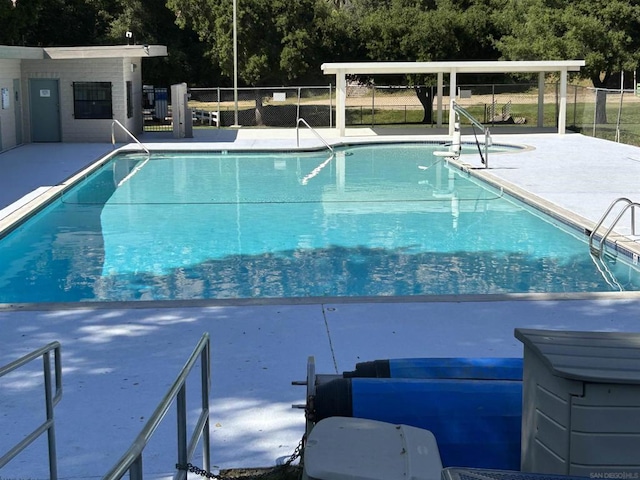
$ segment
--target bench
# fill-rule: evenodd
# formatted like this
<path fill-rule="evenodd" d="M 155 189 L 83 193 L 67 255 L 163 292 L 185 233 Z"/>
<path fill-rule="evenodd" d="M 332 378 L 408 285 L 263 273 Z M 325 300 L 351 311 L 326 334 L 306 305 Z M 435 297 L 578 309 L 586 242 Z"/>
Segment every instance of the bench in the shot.
<path fill-rule="evenodd" d="M 197 110 L 193 110 L 193 120 L 196 121 L 198 120 L 203 121 L 208 120 L 210 127 L 214 123 L 219 129 L 220 125 L 220 119 L 219 111 L 211 111 Z"/>

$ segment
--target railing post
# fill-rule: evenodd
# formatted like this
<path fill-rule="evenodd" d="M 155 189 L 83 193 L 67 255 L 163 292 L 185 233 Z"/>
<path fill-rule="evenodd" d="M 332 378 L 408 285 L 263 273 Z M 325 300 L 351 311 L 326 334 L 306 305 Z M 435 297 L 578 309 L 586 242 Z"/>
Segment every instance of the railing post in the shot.
<path fill-rule="evenodd" d="M 210 357 L 209 344 L 206 345 L 201 354 L 201 372 L 202 390 L 202 409 L 208 411 L 209 409 L 210 380 Z M 203 468 L 208 471 L 210 470 L 210 423 L 208 415 L 204 425 L 203 442 Z"/>
<path fill-rule="evenodd" d="M 177 407 L 177 437 L 178 459 L 179 464 L 184 465 L 188 462 L 187 447 L 187 419 L 186 410 L 187 412 L 186 403 L 186 383 L 183 383 L 177 395 L 176 405 Z M 181 471 L 182 473 L 186 476 L 186 471 Z"/>
<path fill-rule="evenodd" d="M 129 480 L 143 480 L 143 471 L 142 454 L 140 454 L 133 462 L 129 470 Z"/>
<path fill-rule="evenodd" d="M 54 409 L 52 394 L 50 351 L 46 351 L 43 356 L 44 379 L 45 397 L 46 418 L 49 425 L 47 429 L 48 441 L 49 462 L 50 478 L 53 480 L 57 480 L 57 458 L 55 438 Z"/>

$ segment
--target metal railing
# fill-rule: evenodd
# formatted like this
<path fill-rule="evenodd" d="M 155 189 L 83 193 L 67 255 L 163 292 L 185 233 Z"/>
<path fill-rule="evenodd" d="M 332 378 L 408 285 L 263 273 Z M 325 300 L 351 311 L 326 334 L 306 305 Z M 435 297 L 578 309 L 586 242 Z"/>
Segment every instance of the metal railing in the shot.
<path fill-rule="evenodd" d="M 330 150 L 331 154 L 334 154 L 334 150 L 323 137 L 302 118 L 298 118 L 296 125 L 296 130 L 297 146 L 300 147 L 299 134 L 299 127 L 302 122 L 308 129 L 312 131 L 317 138 Z"/>
<path fill-rule="evenodd" d="M 122 123 L 117 120 L 113 120 L 111 126 L 111 134 L 112 144 L 115 149 L 115 126 L 117 125 L 131 138 L 150 156 L 150 151 L 126 128 Z"/>
<path fill-rule="evenodd" d="M 143 452 L 152 436 L 167 413 L 172 403 L 176 399 L 177 413 L 177 429 L 178 451 L 176 464 L 187 465 L 194 453 L 198 443 L 201 438 L 203 443 L 203 468 L 208 471 L 210 467 L 209 391 L 210 387 L 210 341 L 209 334 L 205 332 L 173 384 L 130 447 L 112 469 L 104 476 L 102 480 L 112 480 L 121 479 L 128 471 L 130 480 L 143 480 L 142 460 Z M 187 423 L 186 384 L 188 376 L 197 363 L 200 358 L 201 372 L 201 410 L 190 439 L 187 444 Z M 187 470 L 178 470 L 174 475 L 174 479 L 186 479 Z"/>
<path fill-rule="evenodd" d="M 55 434 L 54 408 L 59 402 L 62 396 L 61 353 L 61 346 L 59 342 L 52 342 L 47 345 L 24 356 L 0 369 L 0 377 L 9 373 L 40 357 L 43 357 L 43 366 L 46 416 L 46 420 L 6 453 L 0 457 L 0 469 L 5 465 L 45 432 L 48 436 L 48 450 L 50 479 L 57 480 L 57 464 Z M 50 354 L 54 350 L 55 393 L 52 393 L 52 376 Z"/>
<path fill-rule="evenodd" d="M 620 197 L 613 201 L 603 215 L 589 236 L 589 244 L 590 252 L 594 255 L 600 256 L 602 255 L 607 238 L 620 220 L 626 211 L 631 207 L 631 234 L 636 236 L 635 217 L 635 207 L 640 207 L 640 204 L 632 201 L 624 197 Z M 600 237 L 598 246 L 594 246 L 595 237 L 598 231 L 615 206 L 620 203 L 624 203 L 625 204 L 613 221 L 610 226 L 606 228 L 604 234 Z"/>
<path fill-rule="evenodd" d="M 480 149 L 480 145 L 476 135 L 476 143 L 478 147 L 478 150 L 485 168 L 488 168 L 489 164 L 488 159 L 488 149 L 491 144 L 491 137 L 489 128 L 483 125 L 466 110 L 454 101 L 452 101 L 452 109 L 457 113 L 455 114 L 461 115 L 471 122 L 472 126 L 477 127 L 483 131 L 485 137 L 484 146 L 484 157 Z M 474 136 L 475 134 L 475 128 L 474 130 Z"/>

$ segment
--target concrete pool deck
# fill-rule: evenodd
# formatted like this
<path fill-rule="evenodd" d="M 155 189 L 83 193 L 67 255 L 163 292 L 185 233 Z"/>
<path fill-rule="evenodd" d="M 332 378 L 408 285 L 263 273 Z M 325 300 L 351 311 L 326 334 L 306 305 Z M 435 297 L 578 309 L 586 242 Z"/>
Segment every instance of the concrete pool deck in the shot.
<path fill-rule="evenodd" d="M 213 302 L 174 302 L 170 304 L 125 304 L 96 306 L 0 307 L 0 366 L 57 339 L 62 345 L 64 395 L 56 410 L 59 478 L 99 478 L 121 457 L 169 387 L 204 331 L 210 333 L 212 342 L 211 439 L 213 464 L 222 468 L 270 466 L 292 454 L 304 431 L 304 414 L 290 405 L 304 402 L 305 389 L 290 383 L 305 378 L 307 357 L 315 356 L 318 373 L 333 373 L 354 369 L 355 362 L 396 357 L 522 356 L 522 344 L 512 336 L 515 327 L 579 330 L 640 332 L 640 295 L 632 292 L 593 295 L 524 295 L 457 298 L 338 301 L 330 298 L 324 304 L 297 302 L 279 304 L 217 305 Z M 639 201 L 640 148 L 594 139 L 576 134 L 496 134 L 493 142 L 532 146 L 528 151 L 490 155 L 488 173 L 564 210 L 583 221 L 595 223 L 613 200 L 621 196 Z M 112 144 L 30 144 L 0 154 L 0 219 L 112 149 Z M 44 417 L 38 361 L 32 370 L 0 379 L 0 456 Z M 248 130 L 220 130 L 217 136 L 178 142 L 146 134 L 140 140 L 153 148 L 170 148 L 174 143 L 183 148 L 213 149 L 288 148 L 296 146 L 296 130 Z M 167 417 L 144 456 L 145 478 L 170 478 L 175 449 L 175 420 Z M 43 438 L 0 470 L 0 478 L 47 478 L 46 443 Z M 347 143 L 375 140 L 376 135 L 367 128 L 348 133 Z M 438 138 L 431 135 L 384 135 L 384 140 Z M 311 132 L 300 132 L 302 146 L 319 146 Z M 479 157 L 470 156 L 463 161 L 479 167 Z M 321 134 L 330 141 L 336 141 L 328 131 Z M 188 397 L 195 405 L 196 391 Z"/>

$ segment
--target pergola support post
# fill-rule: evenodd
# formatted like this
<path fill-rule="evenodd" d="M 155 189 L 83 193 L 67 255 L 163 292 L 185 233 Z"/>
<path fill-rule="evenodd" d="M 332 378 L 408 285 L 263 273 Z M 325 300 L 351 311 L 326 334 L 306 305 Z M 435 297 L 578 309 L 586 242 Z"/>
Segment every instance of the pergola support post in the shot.
<path fill-rule="evenodd" d="M 339 70 L 336 74 L 336 127 L 340 136 L 345 136 L 346 126 L 346 74 L 344 70 Z"/>
<path fill-rule="evenodd" d="M 565 68 L 560 71 L 560 97 L 559 102 L 558 125 L 558 134 L 564 135 L 566 130 L 566 122 L 567 100 L 567 69 Z"/>
<path fill-rule="evenodd" d="M 541 128 L 544 127 L 544 108 L 545 86 L 545 72 L 539 72 L 538 81 L 538 114 L 537 127 Z"/>
<path fill-rule="evenodd" d="M 453 105 L 456 98 L 457 82 L 457 72 L 455 68 L 451 68 L 450 73 L 450 86 L 449 109 L 449 126 L 448 135 L 453 137 L 455 129 L 455 116 L 453 108 Z"/>

